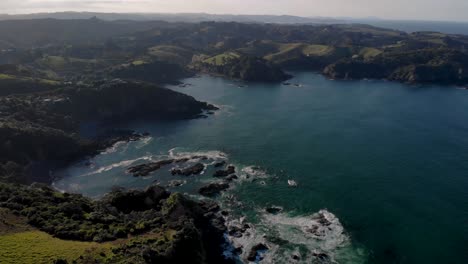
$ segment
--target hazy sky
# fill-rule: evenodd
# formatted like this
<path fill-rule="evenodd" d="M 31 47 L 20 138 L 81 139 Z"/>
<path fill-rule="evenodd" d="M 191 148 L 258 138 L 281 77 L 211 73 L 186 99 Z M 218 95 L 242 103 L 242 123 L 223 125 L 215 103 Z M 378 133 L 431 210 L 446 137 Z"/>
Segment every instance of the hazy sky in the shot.
<path fill-rule="evenodd" d="M 70 11 L 122 12 L 136 12 L 157 13 L 166 12 L 175 13 L 200 12 L 222 14 L 265 14 L 337 17 L 375 17 L 395 19 L 414 19 L 464 21 L 468 21 L 468 0 L 0 0 L 0 13 L 20 13 Z"/>

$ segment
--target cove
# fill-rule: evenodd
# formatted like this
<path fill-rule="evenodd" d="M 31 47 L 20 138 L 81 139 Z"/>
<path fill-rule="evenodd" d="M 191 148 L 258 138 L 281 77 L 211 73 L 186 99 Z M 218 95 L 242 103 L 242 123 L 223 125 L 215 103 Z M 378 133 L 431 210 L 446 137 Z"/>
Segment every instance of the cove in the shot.
<path fill-rule="evenodd" d="M 188 181 L 185 185 L 170 190 L 194 194 L 199 187 L 212 180 L 210 168 L 201 176 L 187 179 L 174 177 L 165 169 L 147 177 L 135 178 L 124 172 L 128 166 L 173 155 L 179 156 L 201 154 L 211 157 L 209 162 L 224 160 L 235 165 L 239 174 L 252 176 L 255 180 L 241 179 L 220 201 L 236 215 L 245 214 L 248 220 L 259 225 L 258 233 L 269 232 L 260 226 L 277 225 L 270 235 L 290 241 L 284 248 L 277 249 L 277 263 L 286 263 L 291 254 L 303 254 L 308 247 L 331 247 L 338 263 L 464 263 L 468 258 L 468 140 L 468 91 L 443 86 L 414 86 L 382 81 L 331 81 L 317 74 L 297 72 L 290 82 L 297 85 L 237 83 L 226 79 L 204 76 L 184 80 L 189 86 L 170 86 L 170 88 L 219 106 L 220 110 L 208 118 L 173 122 L 128 124 L 128 128 L 152 134 L 142 141 L 120 144 L 96 157 L 55 173 L 60 179 L 53 184 L 56 188 L 95 197 L 101 196 L 115 186 L 130 188 L 143 188 L 157 181 L 163 185 L 175 179 Z M 331 232 L 327 245 L 302 245 L 298 231 L 310 216 L 324 209 L 339 220 L 336 231 L 342 226 L 349 242 L 343 251 L 337 243 L 343 238 Z M 280 215 L 264 214 L 264 207 L 277 206 L 283 210 Z M 290 178 L 298 183 L 298 188 L 290 188 L 287 183 Z M 245 207 L 236 209 L 231 205 L 233 198 Z"/>

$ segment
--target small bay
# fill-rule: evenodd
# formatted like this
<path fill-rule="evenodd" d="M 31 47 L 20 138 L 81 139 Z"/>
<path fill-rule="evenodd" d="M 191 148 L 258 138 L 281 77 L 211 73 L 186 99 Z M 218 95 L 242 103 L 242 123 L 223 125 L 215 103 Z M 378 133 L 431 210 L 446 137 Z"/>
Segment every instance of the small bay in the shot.
<path fill-rule="evenodd" d="M 157 181 L 164 185 L 173 180 L 186 180 L 187 184 L 170 190 L 195 194 L 197 189 L 211 180 L 212 168 L 208 168 L 202 176 L 189 178 L 177 178 L 164 169 L 146 178 L 136 178 L 124 172 L 128 166 L 173 156 L 205 155 L 213 161 L 225 160 L 235 165 L 239 174 L 258 174 L 255 180 L 240 180 L 228 193 L 251 211 L 245 211 L 248 217 L 254 218 L 268 206 L 282 207 L 286 220 L 280 216 L 251 221 L 261 223 L 283 223 L 288 220 L 297 224 L 304 217 L 325 209 L 339 219 L 351 244 L 346 252 L 337 252 L 336 259 L 342 263 L 466 263 L 468 236 L 468 90 L 439 86 L 414 86 L 382 81 L 329 81 L 319 74 L 296 72 L 289 85 L 240 83 L 216 77 L 204 76 L 183 80 L 191 85 L 168 87 L 175 90 L 219 106 L 220 110 L 207 118 L 172 122 L 152 122 L 128 124 L 128 128 L 143 132 L 149 132 L 151 136 L 141 141 L 118 145 L 98 156 L 56 173 L 61 178 L 53 184 L 59 189 L 98 198 L 116 186 L 131 188 L 143 188 Z M 288 187 L 288 179 L 298 182 L 297 188 Z M 287 255 L 301 247 L 293 245 Z M 233 214 L 242 214 L 241 209 Z"/>

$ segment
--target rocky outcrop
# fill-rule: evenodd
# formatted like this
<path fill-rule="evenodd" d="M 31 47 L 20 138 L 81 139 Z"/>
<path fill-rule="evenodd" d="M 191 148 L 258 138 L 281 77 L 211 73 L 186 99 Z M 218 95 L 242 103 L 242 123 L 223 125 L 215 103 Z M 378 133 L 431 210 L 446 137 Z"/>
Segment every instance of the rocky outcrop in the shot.
<path fill-rule="evenodd" d="M 222 162 L 218 162 L 214 164 L 215 169 L 216 168 L 219 168 L 225 166 L 226 165 L 226 161 L 220 161 Z"/>
<path fill-rule="evenodd" d="M 179 175 L 186 176 L 197 175 L 201 173 L 205 168 L 205 167 L 202 163 L 198 163 L 194 165 L 183 169 L 175 169 L 171 170 L 171 174 L 174 175 Z"/>
<path fill-rule="evenodd" d="M 225 183 L 212 183 L 199 189 L 199 192 L 201 195 L 211 197 L 217 195 L 221 192 L 229 188 L 229 184 Z"/>
<path fill-rule="evenodd" d="M 189 158 L 168 159 L 129 167 L 126 171 L 127 173 L 131 174 L 135 177 L 142 177 L 147 176 L 165 166 L 173 164 L 178 164 L 187 162 L 191 160 L 205 160 L 208 158 L 204 156 L 193 156 Z M 200 174 L 205 168 L 204 164 L 198 163 L 183 169 L 175 168 L 171 170 L 172 175 L 181 175 L 185 176 L 196 175 Z"/>
<path fill-rule="evenodd" d="M 233 166 L 228 166 L 227 169 L 223 170 L 219 170 L 215 172 L 213 176 L 216 177 L 226 177 L 230 175 L 235 173 L 235 167 Z"/>
<path fill-rule="evenodd" d="M 271 214 L 276 214 L 280 213 L 283 209 L 281 207 L 273 206 L 272 207 L 268 207 L 264 210 L 267 212 Z"/>
<path fill-rule="evenodd" d="M 252 248 L 248 256 L 247 255 L 247 260 L 250 261 L 256 261 L 258 257 L 260 260 L 261 258 L 262 257 L 258 254 L 269 249 L 267 246 L 261 243 L 260 243 L 252 247 Z"/>
<path fill-rule="evenodd" d="M 135 177 L 142 177 L 147 176 L 153 172 L 158 170 L 162 167 L 173 163 L 176 161 L 173 159 L 169 159 L 167 160 L 163 160 L 155 162 L 148 163 L 130 167 L 125 171 L 130 174 L 131 174 Z"/>

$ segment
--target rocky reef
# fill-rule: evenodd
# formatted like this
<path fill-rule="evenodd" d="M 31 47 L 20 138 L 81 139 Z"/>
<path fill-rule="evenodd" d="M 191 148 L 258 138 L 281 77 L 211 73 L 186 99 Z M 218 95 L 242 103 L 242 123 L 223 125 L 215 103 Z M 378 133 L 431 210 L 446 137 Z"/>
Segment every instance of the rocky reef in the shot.
<path fill-rule="evenodd" d="M 229 184 L 221 182 L 222 183 L 212 183 L 199 189 L 199 192 L 201 195 L 211 197 L 216 195 L 225 190 L 229 188 Z"/>

